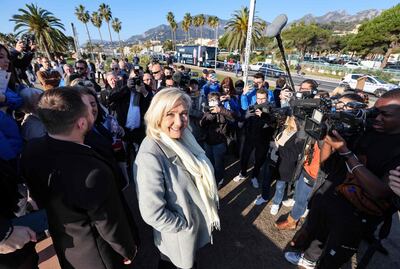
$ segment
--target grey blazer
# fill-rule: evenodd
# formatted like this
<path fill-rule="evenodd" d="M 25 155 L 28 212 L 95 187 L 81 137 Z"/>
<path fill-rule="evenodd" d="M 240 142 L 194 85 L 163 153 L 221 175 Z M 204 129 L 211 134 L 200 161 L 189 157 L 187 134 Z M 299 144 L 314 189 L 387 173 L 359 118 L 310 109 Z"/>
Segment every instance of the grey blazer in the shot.
<path fill-rule="evenodd" d="M 141 144 L 135 163 L 134 170 L 138 197 L 139 207 L 141 215 L 146 223 L 153 227 L 154 239 L 155 245 L 159 248 L 160 252 L 167 256 L 175 266 L 182 268 L 192 268 L 195 259 L 196 251 L 203 246 L 210 242 L 210 237 L 211 233 L 205 207 L 202 201 L 198 190 L 190 173 L 186 170 L 179 157 L 169 148 L 160 141 L 146 137 Z"/>

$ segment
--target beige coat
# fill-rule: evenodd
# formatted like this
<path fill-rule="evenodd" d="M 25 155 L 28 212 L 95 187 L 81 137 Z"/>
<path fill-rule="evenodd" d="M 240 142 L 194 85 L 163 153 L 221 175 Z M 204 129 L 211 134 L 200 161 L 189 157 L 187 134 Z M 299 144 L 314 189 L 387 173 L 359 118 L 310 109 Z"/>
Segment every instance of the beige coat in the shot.
<path fill-rule="evenodd" d="M 209 223 L 204 204 L 201 199 L 199 192 L 191 176 L 175 153 L 160 141 L 146 137 L 143 141 L 137 155 L 134 170 L 140 211 L 143 218 L 146 223 L 153 227 L 155 245 L 159 248 L 160 252 L 167 256 L 175 266 L 182 268 L 192 268 L 197 250 L 203 246 L 210 242 L 210 236 Z"/>

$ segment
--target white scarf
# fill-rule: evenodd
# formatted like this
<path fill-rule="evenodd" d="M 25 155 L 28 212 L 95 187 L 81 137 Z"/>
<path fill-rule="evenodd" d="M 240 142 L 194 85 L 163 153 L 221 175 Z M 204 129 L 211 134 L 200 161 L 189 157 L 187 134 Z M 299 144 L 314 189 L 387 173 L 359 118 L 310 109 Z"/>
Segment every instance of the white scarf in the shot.
<path fill-rule="evenodd" d="M 216 229 L 220 230 L 220 220 L 218 214 L 218 208 L 219 202 L 218 191 L 214 176 L 214 170 L 212 164 L 206 156 L 204 150 L 199 145 L 192 134 L 188 129 L 185 129 L 182 136 L 179 140 L 170 138 L 169 136 L 164 133 L 160 132 L 160 138 L 162 142 L 175 152 L 191 175 L 194 177 L 196 186 L 199 192 L 201 198 L 205 206 L 210 224 L 210 230 L 212 231 Z"/>

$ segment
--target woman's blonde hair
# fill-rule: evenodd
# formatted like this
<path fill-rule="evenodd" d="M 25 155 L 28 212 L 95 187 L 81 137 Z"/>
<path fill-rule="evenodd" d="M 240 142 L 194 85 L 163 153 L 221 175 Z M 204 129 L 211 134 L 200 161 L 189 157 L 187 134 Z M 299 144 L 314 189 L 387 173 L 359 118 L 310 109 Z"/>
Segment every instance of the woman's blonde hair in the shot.
<path fill-rule="evenodd" d="M 188 112 L 191 106 L 191 98 L 183 91 L 177 88 L 168 88 L 161 90 L 154 96 L 148 109 L 144 117 L 146 125 L 146 132 L 147 136 L 155 139 L 159 139 L 161 130 L 160 129 L 161 122 L 163 118 L 175 105 L 178 101 L 182 101 L 187 107 Z"/>
<path fill-rule="evenodd" d="M 294 116 L 288 116 L 286 119 L 284 126 L 285 124 L 285 129 L 288 133 L 289 132 L 297 131 L 297 124 Z"/>

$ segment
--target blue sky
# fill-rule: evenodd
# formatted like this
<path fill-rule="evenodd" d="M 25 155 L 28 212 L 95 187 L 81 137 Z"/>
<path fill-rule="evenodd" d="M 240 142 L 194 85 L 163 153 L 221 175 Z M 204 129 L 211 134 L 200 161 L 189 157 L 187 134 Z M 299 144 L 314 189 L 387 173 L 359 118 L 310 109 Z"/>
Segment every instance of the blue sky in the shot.
<path fill-rule="evenodd" d="M 71 21 L 77 27 L 80 43 L 86 41 L 86 34 L 84 26 L 77 20 L 74 14 L 75 7 L 82 3 L 90 12 L 97 10 L 99 5 L 103 3 L 109 4 L 111 8 L 113 17 L 118 17 L 122 22 L 121 39 L 125 39 L 135 34 L 140 34 L 151 28 L 162 24 L 166 24 L 166 15 L 168 11 L 172 11 L 175 15 L 176 21 L 181 21 L 185 12 L 189 12 L 193 15 L 204 13 L 202 14 L 216 15 L 223 19 L 229 19 L 232 13 L 243 6 L 249 6 L 250 0 L 139 0 L 111 0 L 92 1 L 74 0 L 36 0 L 31 1 L 15 0 L 1 0 L 2 7 L 0 11 L 0 16 L 2 19 L 0 26 L 0 32 L 6 33 L 13 32 L 14 23 L 9 21 L 13 14 L 17 13 L 18 8 L 24 7 L 28 3 L 33 3 L 52 12 L 57 17 L 61 19 L 65 26 L 67 34 L 71 36 Z M 278 15 L 282 13 L 287 14 L 289 21 L 300 18 L 305 15 L 310 13 L 317 16 L 321 16 L 327 12 L 335 10 L 346 10 L 349 14 L 354 14 L 362 10 L 375 8 L 376 9 L 386 9 L 396 5 L 400 1 L 388 0 L 277 0 L 258 0 L 256 4 L 256 11 L 258 16 L 267 21 L 271 21 Z M 89 23 L 89 28 L 92 38 L 99 39 L 98 30 Z M 107 27 L 103 23 L 102 31 L 103 39 L 109 40 Z M 113 40 L 117 39 L 116 35 Z"/>

